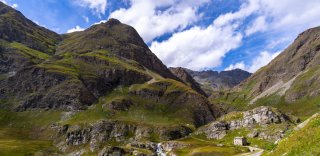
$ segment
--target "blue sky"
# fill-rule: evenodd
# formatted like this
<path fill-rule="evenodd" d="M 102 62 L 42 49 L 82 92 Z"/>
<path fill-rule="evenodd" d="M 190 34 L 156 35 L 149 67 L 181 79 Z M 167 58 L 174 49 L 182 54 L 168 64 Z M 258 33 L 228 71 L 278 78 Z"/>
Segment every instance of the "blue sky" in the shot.
<path fill-rule="evenodd" d="M 299 33 L 311 27 L 320 26 L 320 0 L 314 0 L 236 0 L 126 0 L 17 0 L 0 0 L 22 12 L 25 16 L 38 24 L 61 34 L 74 31 L 80 31 L 87 28 L 96 23 L 103 22 L 110 18 L 117 18 L 122 22 L 131 25 L 136 29 L 153 52 L 168 66 L 180 66 L 196 70 L 203 70 L 207 69 L 218 70 L 227 70 L 238 68 L 254 72 L 268 63 L 289 45 Z"/>

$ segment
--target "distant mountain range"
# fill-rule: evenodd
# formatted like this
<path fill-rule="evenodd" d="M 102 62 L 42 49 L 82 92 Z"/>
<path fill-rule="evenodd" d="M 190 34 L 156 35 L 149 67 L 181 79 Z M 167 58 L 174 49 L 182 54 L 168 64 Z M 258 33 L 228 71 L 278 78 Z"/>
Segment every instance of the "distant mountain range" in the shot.
<path fill-rule="evenodd" d="M 228 90 L 239 84 L 244 80 L 251 76 L 251 73 L 248 72 L 240 69 L 236 69 L 228 71 L 220 71 L 222 72 L 207 70 L 209 71 L 194 71 L 187 69 L 185 70 L 200 84 L 202 89 L 208 94 L 210 94 L 214 91 Z"/>

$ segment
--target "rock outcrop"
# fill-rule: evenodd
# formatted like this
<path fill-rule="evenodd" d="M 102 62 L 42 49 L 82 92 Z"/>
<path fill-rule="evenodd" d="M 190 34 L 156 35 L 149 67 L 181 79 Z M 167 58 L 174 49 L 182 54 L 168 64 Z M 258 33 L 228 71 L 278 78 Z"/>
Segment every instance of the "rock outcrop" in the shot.
<path fill-rule="evenodd" d="M 88 126 L 83 126 L 77 125 L 71 126 L 67 125 L 61 126 L 55 126 L 54 128 L 57 132 L 57 139 L 55 140 L 57 147 L 61 150 L 65 152 L 73 148 L 73 146 L 85 145 L 88 144 L 92 152 L 100 149 L 102 145 L 110 141 L 125 144 L 129 144 L 129 143 L 133 146 L 146 149 L 155 151 L 156 149 L 155 143 L 151 144 L 143 144 L 138 142 L 144 142 L 147 140 L 157 139 L 160 141 L 173 140 L 181 138 L 188 135 L 193 131 L 189 128 L 184 126 L 153 126 L 141 125 L 133 123 L 129 123 L 117 121 L 101 121 Z"/>
<path fill-rule="evenodd" d="M 244 115 L 239 119 L 227 121 L 215 121 L 204 126 L 199 128 L 194 134 L 205 134 L 207 138 L 212 139 L 221 139 L 228 133 L 226 132 L 239 129 L 244 128 L 250 129 L 256 127 L 256 126 L 265 127 L 269 126 L 271 124 L 279 124 L 283 123 L 290 124 L 294 124 L 294 122 L 291 118 L 274 108 L 263 106 L 241 113 Z M 266 132 L 261 132 L 254 130 L 247 135 L 250 137 L 258 137 L 263 139 L 272 140 L 278 140 L 284 136 L 284 132 L 288 130 L 286 127 L 283 129 L 275 132 L 271 134 Z"/>

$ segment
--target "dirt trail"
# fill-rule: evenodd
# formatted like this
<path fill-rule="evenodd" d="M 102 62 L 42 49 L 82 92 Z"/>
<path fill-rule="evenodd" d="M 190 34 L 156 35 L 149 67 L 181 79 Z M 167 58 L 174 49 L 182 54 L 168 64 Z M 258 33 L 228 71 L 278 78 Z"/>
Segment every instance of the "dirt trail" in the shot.
<path fill-rule="evenodd" d="M 264 150 L 259 148 L 248 146 L 246 146 L 251 152 L 240 154 L 235 156 L 261 156 L 263 154 Z"/>

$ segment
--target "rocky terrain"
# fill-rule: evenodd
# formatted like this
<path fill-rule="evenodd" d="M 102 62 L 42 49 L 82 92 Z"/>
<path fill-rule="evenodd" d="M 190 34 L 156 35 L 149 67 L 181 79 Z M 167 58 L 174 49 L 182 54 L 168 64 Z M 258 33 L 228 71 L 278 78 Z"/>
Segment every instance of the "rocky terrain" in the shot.
<path fill-rule="evenodd" d="M 263 149 L 265 155 L 281 155 L 285 153 L 292 155 L 319 155 L 318 145 L 319 114 L 314 114 L 319 111 L 318 58 L 320 28 L 314 28 L 302 33 L 289 48 L 268 65 L 252 75 L 239 69 L 221 72 L 208 71 L 198 72 L 182 68 L 168 68 L 153 54 L 134 28 L 114 19 L 93 26 L 83 31 L 60 35 L 37 25 L 23 16 L 20 12 L 0 2 L 0 155 L 69 155 L 73 156 L 86 155 L 110 156 L 133 155 L 227 155 L 236 155 L 250 152 L 251 147 Z M 250 147 L 234 146 L 233 139 L 241 136 L 246 137 Z"/>
<path fill-rule="evenodd" d="M 0 107 L 1 111 L 0 144 L 7 147 L 7 141 L 20 139 L 22 131 L 25 137 L 41 145 L 31 144 L 31 152 L 45 145 L 50 146 L 46 141 L 53 141 L 52 151 L 40 151 L 44 153 L 50 153 L 55 152 L 65 154 L 87 153 L 87 155 L 110 152 L 139 151 L 139 147 L 128 149 L 123 147 L 130 143 L 159 142 L 181 138 L 193 132 L 195 128 L 208 123 L 216 118 L 218 113 L 216 107 L 203 95 L 194 90 L 177 77 L 152 53 L 133 27 L 121 23 L 115 19 L 111 19 L 107 22 L 93 26 L 84 31 L 60 35 L 39 26 L 27 19 L 19 12 L 0 2 L 0 29 L 1 33 L 0 46 L 1 51 L 0 68 Z M 5 150 L 10 154 L 10 149 L 2 149 L 0 155 L 6 155 Z M 143 148 L 141 153 L 146 152 L 155 152 Z M 17 132 L 13 135 L 6 135 L 11 132 Z M 22 142 L 28 144 L 27 140 Z"/>
<path fill-rule="evenodd" d="M 211 101 L 216 103 L 225 104 L 230 107 L 225 109 L 236 110 L 243 110 L 256 107 L 262 105 L 267 105 L 279 108 L 282 111 L 289 112 L 292 114 L 305 118 L 310 116 L 319 111 L 319 106 L 318 102 L 320 97 L 318 93 L 319 87 L 317 81 L 319 78 L 319 50 L 320 42 L 320 27 L 316 27 L 305 31 L 298 36 L 290 46 L 286 49 L 277 57 L 266 66 L 257 71 L 253 75 L 231 90 L 229 91 L 223 91 L 216 93 L 211 97 Z"/>
<path fill-rule="evenodd" d="M 202 127 L 197 130 L 196 134 L 205 134 L 206 137 L 210 139 L 222 139 L 226 135 L 228 130 L 233 130 L 245 128 L 249 129 L 253 128 L 255 130 L 250 130 L 250 132 L 247 136 L 251 138 L 258 137 L 258 138 L 273 141 L 279 140 L 284 137 L 285 132 L 288 130 L 290 125 L 293 125 L 299 122 L 299 119 L 294 117 L 290 117 L 287 115 L 280 112 L 276 109 L 270 107 L 262 106 L 249 111 L 241 112 L 234 112 L 221 117 L 219 120 Z M 287 126 L 281 127 L 281 126 L 276 130 L 272 132 L 268 132 L 267 127 L 272 124 L 277 125 L 281 125 L 285 124 Z"/>
<path fill-rule="evenodd" d="M 193 71 L 188 69 L 184 69 L 201 85 L 201 88 L 209 95 L 211 95 L 213 91 L 218 91 L 229 90 L 235 86 L 239 84 L 246 79 L 252 75 L 248 72 L 240 69 L 236 69 L 228 71 L 220 71 L 222 72 L 208 70 L 206 71 Z"/>
<path fill-rule="evenodd" d="M 207 96 L 206 94 L 201 88 L 200 84 L 194 80 L 192 76 L 187 72 L 189 71 L 185 69 L 180 67 L 174 68 L 172 67 L 168 69 L 177 77 L 189 86 L 199 93 L 203 95 Z"/>

